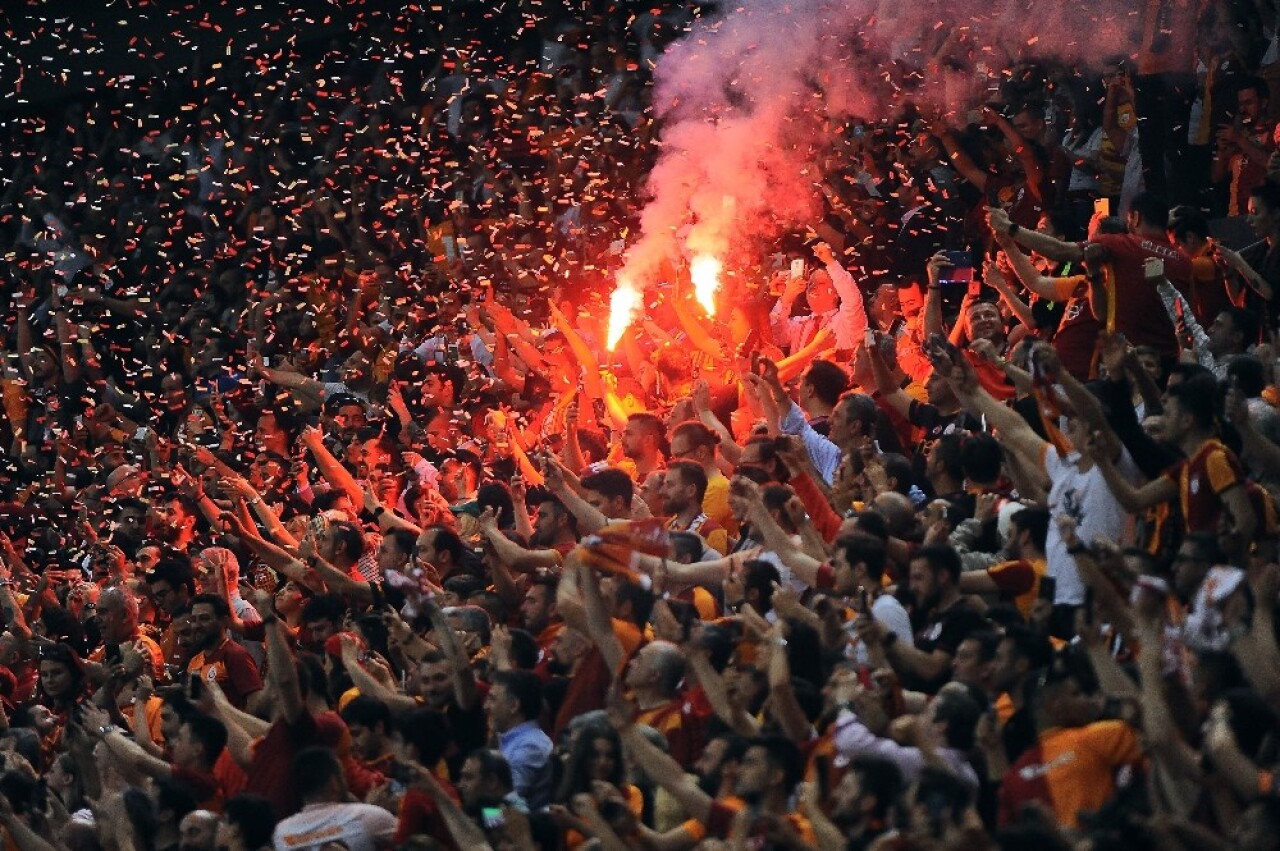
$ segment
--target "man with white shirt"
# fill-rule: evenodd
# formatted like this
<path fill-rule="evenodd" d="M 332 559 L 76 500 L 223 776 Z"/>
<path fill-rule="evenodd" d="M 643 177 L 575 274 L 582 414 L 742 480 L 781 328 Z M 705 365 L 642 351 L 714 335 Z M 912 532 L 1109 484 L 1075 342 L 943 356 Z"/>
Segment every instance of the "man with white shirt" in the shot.
<path fill-rule="evenodd" d="M 303 802 L 303 809 L 277 824 L 273 837 L 274 851 L 312 851 L 328 847 L 342 847 L 352 851 L 373 851 L 391 847 L 397 825 L 397 818 L 383 808 L 365 803 L 348 802 L 348 792 L 342 766 L 331 749 L 324 747 L 311 747 L 300 752 L 294 760 L 293 781 L 297 793 Z"/>
<path fill-rule="evenodd" d="M 814 254 L 824 266 L 812 272 L 808 278 L 792 278 L 771 313 L 775 342 L 789 353 L 795 353 L 813 341 L 821 330 L 829 328 L 836 351 L 853 352 L 864 338 L 868 323 L 861 293 L 849 272 L 836 260 L 830 246 L 820 242 L 814 246 Z M 806 294 L 809 310 L 807 315 L 791 317 L 791 310 L 802 289 Z"/>

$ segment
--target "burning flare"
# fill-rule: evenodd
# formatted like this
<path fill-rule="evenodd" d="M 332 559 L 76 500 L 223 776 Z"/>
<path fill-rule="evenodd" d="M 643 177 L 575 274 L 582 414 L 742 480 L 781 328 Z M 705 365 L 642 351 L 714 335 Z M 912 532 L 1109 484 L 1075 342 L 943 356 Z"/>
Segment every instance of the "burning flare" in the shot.
<path fill-rule="evenodd" d="M 690 267 L 690 277 L 693 284 L 696 298 L 709 316 L 714 316 L 716 311 L 716 295 L 720 287 L 719 275 L 722 265 L 720 261 L 713 257 L 706 255 L 699 255 L 693 258 Z"/>
<path fill-rule="evenodd" d="M 619 277 L 617 286 L 611 296 L 610 303 L 610 311 L 607 336 L 607 349 L 613 351 L 622 335 L 633 320 L 641 304 L 642 293 L 628 280 Z"/>

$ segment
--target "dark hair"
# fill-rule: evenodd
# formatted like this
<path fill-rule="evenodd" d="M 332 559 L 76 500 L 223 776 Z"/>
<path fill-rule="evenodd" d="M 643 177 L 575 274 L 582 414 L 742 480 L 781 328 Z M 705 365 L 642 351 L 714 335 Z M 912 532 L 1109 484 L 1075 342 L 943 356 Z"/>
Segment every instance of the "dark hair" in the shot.
<path fill-rule="evenodd" d="M 245 847 L 255 849 L 270 845 L 276 823 L 276 818 L 270 801 L 265 797 L 249 793 L 240 793 L 227 800 L 224 805 L 222 814 L 225 820 L 237 830 Z"/>
<path fill-rule="evenodd" d="M 784 791 L 791 792 L 803 777 L 804 765 L 802 754 L 794 742 L 782 736 L 768 735 L 749 739 L 748 747 L 761 747 L 766 751 L 771 767 L 782 769 L 784 773 Z"/>
<path fill-rule="evenodd" d="M 720 442 L 719 435 L 703 423 L 697 420 L 685 420 L 675 426 L 672 432 L 672 442 L 678 437 L 683 437 L 690 445 L 690 450 L 705 447 L 714 449 Z"/>
<path fill-rule="evenodd" d="M 129 787 L 124 790 L 121 801 L 132 835 L 141 842 L 140 851 L 154 851 L 157 828 L 157 808 L 148 793 L 136 787 Z M 9 790 L 5 789 L 4 793 L 8 796 Z M 10 771 L 6 778 L 14 774 Z"/>
<path fill-rule="evenodd" d="M 851 392 L 843 395 L 840 400 L 839 404 L 848 407 L 848 414 L 851 421 L 860 425 L 862 434 L 871 435 L 875 433 L 880 411 L 872 397 L 863 393 Z"/>
<path fill-rule="evenodd" d="M 1145 225 L 1158 227 L 1163 230 L 1167 225 L 1169 218 L 1169 207 L 1166 200 L 1153 192 L 1145 191 L 1136 195 L 1133 199 L 1130 206 L 1131 211 L 1137 214 L 1141 222 Z"/>
<path fill-rule="evenodd" d="M 922 806 L 929 815 L 932 823 L 931 828 L 935 836 L 940 836 L 947 826 L 956 826 L 960 824 L 972 798 L 972 790 L 962 779 L 948 771 L 937 767 L 930 766 L 924 768 L 916 785 L 915 796 L 917 804 Z"/>
<path fill-rule="evenodd" d="M 397 732 L 406 744 L 416 751 L 418 763 L 431 768 L 440 761 L 451 744 L 451 735 L 442 714 L 434 710 L 423 708 L 419 708 L 396 714 L 389 726 Z"/>
<path fill-rule="evenodd" d="M 958 433 L 943 434 L 933 446 L 931 455 L 950 478 L 960 480 L 964 478 L 963 455 L 964 445 L 968 436 Z"/>
<path fill-rule="evenodd" d="M 451 384 L 453 391 L 454 402 L 459 404 L 463 401 L 466 384 L 466 374 L 461 368 L 453 365 L 432 363 L 427 365 L 422 377 L 434 375 L 438 377 L 441 382 Z"/>
<path fill-rule="evenodd" d="M 220 619 L 227 619 L 230 615 L 230 607 L 226 600 L 218 594 L 208 593 L 203 593 L 193 597 L 190 604 L 192 609 L 196 606 L 201 604 L 210 606 L 216 618 Z"/>
<path fill-rule="evenodd" d="M 493 508 L 500 528 L 510 528 L 514 523 L 514 506 L 509 488 L 501 482 L 491 480 L 478 485 L 476 496 L 476 502 L 479 509 Z"/>
<path fill-rule="evenodd" d="M 1250 193 L 1250 198 L 1260 201 L 1272 213 L 1280 212 L 1280 183 L 1267 179 L 1253 187 Z"/>
<path fill-rule="evenodd" d="M 326 790 L 330 783 L 336 779 L 344 780 L 344 772 L 342 766 L 333 750 L 326 746 L 314 746 L 303 749 L 295 756 L 293 766 L 293 781 L 296 794 L 305 802 Z"/>
<path fill-rule="evenodd" d="M 982 714 L 982 707 L 966 693 L 956 690 L 943 690 L 935 700 L 934 715 L 935 720 L 947 722 L 946 741 L 949 746 L 963 752 L 970 750 L 974 746 L 976 726 Z"/>
<path fill-rule="evenodd" d="M 687 554 L 695 562 L 701 559 L 706 547 L 705 542 L 698 534 L 691 532 L 670 532 L 668 540 L 673 559 L 679 559 Z"/>
<path fill-rule="evenodd" d="M 416 543 L 416 536 L 410 530 L 397 528 L 389 531 L 384 534 L 384 538 L 392 541 L 397 551 L 408 556 L 412 556 Z"/>
<path fill-rule="evenodd" d="M 1186 379 L 1166 389 L 1168 399 L 1177 401 L 1180 411 L 1191 416 L 1197 428 L 1211 432 L 1216 431 L 1217 397 L 1217 386 L 1211 375 Z"/>
<path fill-rule="evenodd" d="M 771 601 L 774 583 L 780 582 L 780 574 L 776 566 L 771 562 L 758 559 L 749 559 L 742 564 L 742 579 L 744 592 L 748 593 L 753 590 L 757 591 L 759 595 L 757 611 L 762 615 L 772 610 Z"/>
<path fill-rule="evenodd" d="M 613 467 L 609 467 L 581 478 L 580 483 L 583 489 L 598 492 L 608 499 L 621 499 L 626 505 L 630 506 L 634 493 L 634 482 L 623 470 Z"/>
<path fill-rule="evenodd" d="M 510 652 L 511 663 L 516 669 L 525 670 L 532 670 L 538 665 L 540 650 L 535 637 L 527 630 L 516 628 L 510 628 L 509 635 L 511 643 Z"/>
<path fill-rule="evenodd" d="M 935 574 L 945 572 L 949 575 L 953 584 L 958 583 L 962 570 L 962 563 L 959 555 L 955 549 L 948 545 L 933 545 L 920 548 L 913 554 L 912 559 L 923 559 Z"/>
<path fill-rule="evenodd" d="M 869 578 L 874 581 L 881 581 L 884 572 L 887 556 L 887 549 L 883 540 L 865 535 L 846 535 L 836 539 L 835 546 L 841 550 L 848 564 L 853 567 L 860 563 L 864 564 Z"/>
<path fill-rule="evenodd" d="M 513 774 L 509 763 L 499 750 L 487 748 L 480 748 L 470 752 L 466 755 L 465 760 L 477 760 L 481 778 L 490 777 L 496 779 L 501 787 L 508 790 L 513 789 Z"/>
<path fill-rule="evenodd" d="M 196 800 L 195 795 L 190 787 L 185 783 L 170 776 L 157 776 L 152 779 L 156 790 L 156 808 L 158 812 L 169 811 L 173 813 L 173 824 L 178 824 L 182 818 L 199 807 L 200 802 Z"/>
<path fill-rule="evenodd" d="M 1207 217 L 1200 209 L 1187 205 L 1177 206 L 1170 212 L 1167 228 L 1177 243 L 1184 243 L 1191 233 L 1205 239 L 1210 233 Z"/>
<path fill-rule="evenodd" d="M 556 795 L 557 800 L 567 802 L 575 794 L 589 792 L 592 784 L 588 766 L 594 752 L 594 742 L 602 739 L 608 741 L 614 750 L 615 758 L 612 772 L 606 781 L 621 789 L 625 778 L 625 763 L 621 741 L 617 732 L 607 723 L 589 725 L 577 732 L 564 767 L 564 773 Z"/>
<path fill-rule="evenodd" d="M 999 478 L 1004 456 L 1003 448 L 993 435 L 986 433 L 977 433 L 968 436 L 962 443 L 960 453 L 960 462 L 963 475 L 972 482 L 990 482 Z"/>
<path fill-rule="evenodd" d="M 513 670 L 496 672 L 490 677 L 493 686 L 501 686 L 517 701 L 519 714 L 526 720 L 535 720 L 542 714 L 543 698 L 541 681 L 537 675 L 529 671 Z"/>
<path fill-rule="evenodd" d="M 1237 95 L 1241 92 L 1253 89 L 1260 100 L 1269 99 L 1269 86 L 1265 79 L 1259 76 L 1253 75 L 1247 75 L 1238 79 L 1235 87 L 1235 91 Z"/>
<path fill-rule="evenodd" d="M 329 620 L 337 624 L 342 624 L 348 608 L 344 598 L 340 594 L 330 593 L 317 595 L 307 602 L 302 611 L 301 618 L 303 623 L 310 623 L 322 620 Z"/>
<path fill-rule="evenodd" d="M 144 577 L 149 585 L 160 581 L 168 582 L 175 591 L 185 586 L 189 595 L 194 595 L 196 591 L 195 575 L 190 558 L 186 555 L 163 548 L 156 564 Z"/>
<path fill-rule="evenodd" d="M 1009 521 L 1017 531 L 1026 531 L 1031 534 L 1032 542 L 1037 549 L 1043 552 L 1046 546 L 1048 529 L 1051 518 L 1049 510 L 1041 506 L 1027 506 L 1013 514 Z"/>
<path fill-rule="evenodd" d="M 1228 380 L 1234 380 L 1242 394 L 1247 398 L 1254 398 L 1260 396 L 1266 385 L 1264 367 L 1261 361 L 1253 355 L 1241 354 L 1232 358 L 1227 368 Z"/>
<path fill-rule="evenodd" d="M 1228 306 L 1220 312 L 1230 318 L 1233 329 L 1241 335 L 1242 345 L 1247 346 L 1257 341 L 1259 333 L 1259 321 L 1254 312 L 1235 306 Z M 1227 372 L 1230 376 L 1230 365 Z"/>
<path fill-rule="evenodd" d="M 681 484 L 694 486 L 696 495 L 695 502 L 700 504 L 704 499 L 708 483 L 707 476 L 701 465 L 692 461 L 679 459 L 669 462 L 667 470 L 668 477 L 673 473 L 679 473 Z"/>
<path fill-rule="evenodd" d="M 432 543 L 434 550 L 448 552 L 454 564 L 458 564 L 464 559 L 466 548 L 464 543 L 458 534 L 453 530 L 441 525 L 433 525 L 426 530 L 434 532 L 434 537 Z"/>
<path fill-rule="evenodd" d="M 824 360 L 814 360 L 804 374 L 804 383 L 810 387 L 819 401 L 825 405 L 834 405 L 849 386 L 849 378 L 845 371 L 832 362 Z"/>
<path fill-rule="evenodd" d="M 387 705 L 382 701 L 367 695 L 358 695 L 347 703 L 340 713 L 341 720 L 349 726 L 355 724 L 371 729 L 381 724 L 385 733 L 391 730 L 391 712 Z"/>
<path fill-rule="evenodd" d="M 219 719 L 197 712 L 192 712 L 182 718 L 182 725 L 188 727 L 191 735 L 202 747 L 204 760 L 206 767 L 212 768 L 226 746 L 228 734 L 225 725 Z"/>
<path fill-rule="evenodd" d="M 363 554 L 365 545 L 364 536 L 360 529 L 356 524 L 344 521 L 330 523 L 329 530 L 335 544 L 335 551 L 340 552 L 353 560 L 357 559 Z"/>
<path fill-rule="evenodd" d="M 872 812 L 873 817 L 883 820 L 897 801 L 903 790 L 904 782 L 901 771 L 893 762 L 883 758 L 860 753 L 851 760 L 848 769 L 857 775 L 863 796 L 870 795 L 876 799 L 876 805 Z"/>

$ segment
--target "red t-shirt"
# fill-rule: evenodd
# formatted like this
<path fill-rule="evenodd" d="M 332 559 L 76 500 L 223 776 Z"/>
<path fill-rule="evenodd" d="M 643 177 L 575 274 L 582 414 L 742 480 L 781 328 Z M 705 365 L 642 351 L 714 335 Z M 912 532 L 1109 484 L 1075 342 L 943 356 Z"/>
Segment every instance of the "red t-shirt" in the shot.
<path fill-rule="evenodd" d="M 243 709 L 247 698 L 264 687 L 255 662 L 250 654 L 237 643 L 228 638 L 212 651 L 197 653 L 188 664 L 188 672 L 205 680 L 215 680 L 227 695 L 228 699 L 236 708 Z"/>
<path fill-rule="evenodd" d="M 1055 301 L 1064 302 L 1063 314 L 1053 338 L 1053 345 L 1065 370 L 1079 381 L 1088 381 L 1091 377 L 1098 337 L 1104 325 L 1094 316 L 1089 301 L 1089 286 L 1087 277 L 1079 274 L 1053 279 L 1057 290 Z"/>
<path fill-rule="evenodd" d="M 1238 458 L 1232 451 L 1215 438 L 1204 443 L 1193 457 L 1183 460 L 1169 469 L 1164 475 L 1177 485 L 1186 532 L 1204 531 L 1216 534 L 1222 509 L 1221 494 L 1244 483 L 1244 475 Z"/>
<path fill-rule="evenodd" d="M 1115 317 L 1114 326 L 1135 346 L 1148 345 L 1158 349 L 1164 356 L 1175 357 L 1179 351 L 1173 327 L 1154 283 L 1146 279 L 1144 266 L 1147 258 L 1163 259 L 1165 276 L 1178 290 L 1185 292 L 1189 290 L 1192 272 L 1191 260 L 1186 254 L 1167 243 L 1137 234 L 1122 234 L 1101 234 L 1091 241 L 1106 251 L 1109 269 L 1109 285 L 1114 288 Z"/>

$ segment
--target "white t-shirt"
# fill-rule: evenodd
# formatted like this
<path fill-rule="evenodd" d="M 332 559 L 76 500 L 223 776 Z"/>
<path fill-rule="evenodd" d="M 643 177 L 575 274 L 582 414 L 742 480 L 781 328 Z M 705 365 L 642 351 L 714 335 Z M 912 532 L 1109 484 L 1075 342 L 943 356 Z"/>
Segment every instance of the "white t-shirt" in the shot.
<path fill-rule="evenodd" d="M 1077 524 L 1076 535 L 1082 543 L 1091 544 L 1101 536 L 1120 543 L 1127 529 L 1129 517 L 1108 486 L 1097 465 L 1082 473 L 1077 466 L 1082 457 L 1079 452 L 1073 452 L 1064 458 L 1055 447 L 1047 444 L 1042 465 L 1051 482 L 1048 503 L 1052 521 L 1065 514 L 1073 517 Z M 1079 575 L 1073 556 L 1069 554 L 1055 522 L 1050 522 L 1046 544 L 1047 574 L 1056 580 L 1055 605 L 1082 605 L 1085 601 L 1085 587 Z M 1123 449 L 1116 467 L 1127 480 L 1136 483 L 1140 474 L 1127 451 Z"/>
<path fill-rule="evenodd" d="M 397 827 L 397 818 L 380 807 L 362 803 L 325 803 L 308 805 L 303 810 L 279 823 L 273 833 L 273 844 L 276 851 L 319 851 L 323 848 L 343 848 L 349 851 L 375 851 L 380 847 L 389 847 Z"/>
<path fill-rule="evenodd" d="M 872 603 L 871 608 L 872 616 L 889 630 L 898 636 L 898 641 L 905 646 L 914 646 L 914 637 L 909 614 L 898 599 L 888 594 L 881 594 Z M 870 660 L 865 644 L 858 639 L 854 625 L 855 621 L 851 621 L 845 626 L 851 640 L 846 649 L 846 656 L 861 665 L 869 664 Z"/>

